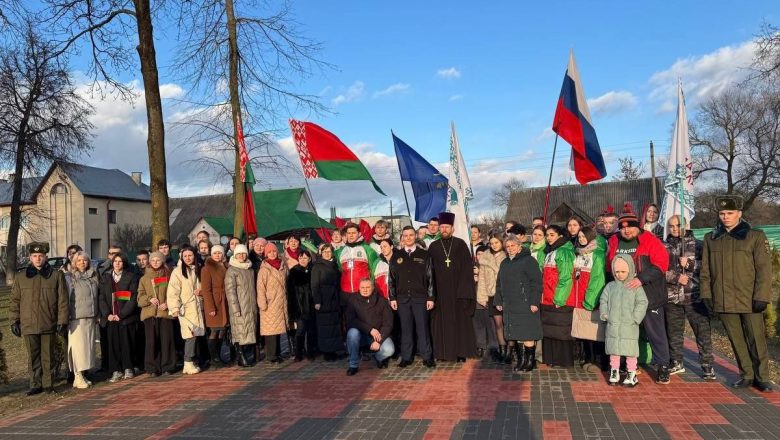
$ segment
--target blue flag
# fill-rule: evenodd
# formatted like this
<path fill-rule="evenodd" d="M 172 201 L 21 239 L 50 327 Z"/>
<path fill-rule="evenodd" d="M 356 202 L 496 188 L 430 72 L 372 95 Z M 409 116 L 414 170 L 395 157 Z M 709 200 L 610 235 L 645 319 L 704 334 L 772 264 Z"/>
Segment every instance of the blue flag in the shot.
<path fill-rule="evenodd" d="M 406 143 L 393 134 L 393 140 L 402 182 L 407 181 L 411 183 L 415 199 L 415 221 L 426 222 L 431 218 L 436 216 L 446 208 L 446 203 L 448 187 L 448 179 Z"/>

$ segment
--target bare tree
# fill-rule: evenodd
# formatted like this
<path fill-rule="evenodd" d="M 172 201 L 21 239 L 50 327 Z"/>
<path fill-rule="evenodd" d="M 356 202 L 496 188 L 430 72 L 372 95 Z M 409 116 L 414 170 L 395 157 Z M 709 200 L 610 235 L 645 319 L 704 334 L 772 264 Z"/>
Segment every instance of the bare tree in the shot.
<path fill-rule="evenodd" d="M 754 76 L 758 79 L 773 83 L 780 81 L 780 29 L 773 25 L 768 23 L 764 23 L 755 41 L 756 45 L 756 49 L 752 67 L 758 75 Z"/>
<path fill-rule="evenodd" d="M 499 230 L 497 231 L 503 231 L 505 226 L 505 216 L 500 210 L 496 210 L 491 212 L 482 214 L 478 216 L 476 221 L 472 223 L 478 226 L 488 235 L 491 231 Z"/>
<path fill-rule="evenodd" d="M 14 175 L 10 224 L 7 242 L 6 275 L 11 282 L 15 273 L 18 249 L 17 244 L 22 210 L 21 203 L 24 175 L 37 172 L 54 161 L 70 161 L 76 154 L 92 148 L 90 132 L 93 127 L 89 120 L 94 109 L 79 96 L 70 80 L 65 59 L 59 56 L 54 46 L 40 37 L 33 28 L 32 21 L 28 19 L 24 38 L 16 45 L 3 48 L 0 54 L 0 161 L 13 167 Z"/>
<path fill-rule="evenodd" d="M 87 48 L 87 54 L 90 61 L 88 73 L 93 79 L 93 90 L 102 94 L 111 91 L 117 92 L 124 98 L 130 100 L 136 98 L 133 89 L 118 79 L 124 74 L 137 68 L 133 53 L 137 51 L 144 88 L 145 103 L 147 114 L 147 142 L 152 210 L 152 243 L 169 236 L 167 179 L 162 106 L 154 41 L 153 18 L 165 1 L 161 0 L 153 8 L 152 0 L 105 0 L 98 2 L 91 0 L 45 0 L 49 7 L 46 13 L 64 36 L 64 40 L 58 50 L 65 52 L 75 46 L 82 45 Z"/>
<path fill-rule="evenodd" d="M 643 177 L 646 172 L 646 165 L 641 161 L 636 161 L 631 157 L 618 158 L 620 166 L 618 173 L 613 178 L 614 181 L 628 181 L 637 180 Z"/>
<path fill-rule="evenodd" d="M 509 203 L 510 198 L 512 193 L 526 188 L 526 183 L 515 177 L 513 177 L 502 184 L 499 188 L 494 191 L 492 196 L 493 206 L 501 209 L 505 209 Z"/>
<path fill-rule="evenodd" d="M 729 194 L 741 194 L 745 199 L 744 208 L 746 212 L 759 197 L 775 201 L 780 195 L 780 97 L 765 88 L 735 87 L 701 105 L 696 121 L 689 127 L 696 175 L 720 182 L 725 181 L 724 189 Z"/>
<path fill-rule="evenodd" d="M 131 224 L 125 224 L 117 225 L 112 234 L 113 243 L 120 246 L 123 250 L 136 251 L 147 248 L 152 240 L 152 230 L 149 225 Z"/>
<path fill-rule="evenodd" d="M 194 135 L 186 140 L 187 144 L 201 146 L 216 144 L 223 154 L 206 156 L 201 161 L 201 165 L 224 171 L 232 168 L 235 198 L 234 235 L 241 235 L 243 227 L 243 196 L 244 186 L 239 177 L 240 165 L 237 126 L 236 121 L 242 121 L 244 133 L 252 133 L 253 162 L 261 170 L 254 175 L 262 181 L 264 171 L 278 172 L 291 165 L 276 152 L 272 139 L 287 117 L 300 111 L 321 112 L 326 110 L 316 96 L 304 94 L 297 90 L 298 81 L 330 65 L 316 58 L 321 48 L 319 44 L 306 38 L 301 34 L 286 1 L 276 10 L 266 2 L 252 1 L 242 2 L 243 10 L 237 10 L 234 0 L 203 0 L 199 1 L 179 0 L 179 27 L 183 42 L 175 64 L 175 71 L 181 72 L 183 81 L 190 85 L 193 104 L 204 109 L 193 116 L 181 121 L 182 125 L 196 128 Z M 227 146 L 232 147 L 232 155 L 224 154 L 230 151 Z"/>

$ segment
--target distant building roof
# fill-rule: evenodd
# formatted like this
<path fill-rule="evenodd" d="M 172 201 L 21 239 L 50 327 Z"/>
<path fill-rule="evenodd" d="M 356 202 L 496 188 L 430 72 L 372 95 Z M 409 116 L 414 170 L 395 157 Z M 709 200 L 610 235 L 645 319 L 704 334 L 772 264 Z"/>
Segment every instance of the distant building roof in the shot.
<path fill-rule="evenodd" d="M 106 169 L 68 163 L 60 163 L 62 169 L 76 186 L 82 194 L 94 197 L 146 201 L 151 201 L 151 195 L 149 186 L 143 183 L 137 184 L 130 175 L 118 169 Z"/>
<path fill-rule="evenodd" d="M 582 185 L 577 184 L 551 187 L 549 205 L 549 213 L 557 215 L 550 215 L 549 223 L 559 223 L 566 220 L 568 216 L 574 214 L 583 218 L 587 222 L 591 222 L 610 205 L 619 214 L 623 207 L 624 203 L 631 203 L 635 212 L 641 213 L 644 206 L 652 202 L 652 190 L 651 177 L 629 181 L 615 181 Z M 546 186 L 515 191 L 511 193 L 506 213 L 506 220 L 516 220 L 524 224 L 530 224 L 533 217 L 543 215 L 546 192 Z M 663 185 L 663 178 L 657 178 L 656 186 L 659 204 L 664 194 Z"/>
<path fill-rule="evenodd" d="M 231 217 L 234 209 L 234 200 L 232 192 L 227 194 L 223 194 L 177 198 L 169 198 L 169 207 L 170 217 L 169 221 L 170 235 L 170 241 L 176 245 L 189 241 L 188 235 L 196 223 L 203 217 Z"/>
<path fill-rule="evenodd" d="M 21 198 L 22 204 L 35 204 L 35 194 L 39 186 L 43 179 L 43 177 L 38 176 L 34 177 L 22 178 L 22 194 Z M 0 206 L 6 206 L 11 205 L 13 192 L 13 183 L 6 181 L 0 181 Z"/>

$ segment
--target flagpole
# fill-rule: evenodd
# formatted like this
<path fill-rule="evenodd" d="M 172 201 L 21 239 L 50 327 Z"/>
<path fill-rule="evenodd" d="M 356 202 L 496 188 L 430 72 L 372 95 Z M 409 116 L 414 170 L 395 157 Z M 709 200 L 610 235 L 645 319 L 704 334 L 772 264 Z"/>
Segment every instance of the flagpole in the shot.
<path fill-rule="evenodd" d="M 410 208 L 410 206 L 408 202 L 408 199 L 403 179 L 400 175 L 400 161 L 399 163 L 399 175 L 401 182 L 401 184 L 405 201 L 408 215 L 410 220 L 410 224 L 413 228 L 414 226 L 414 221 L 411 215 Z M 391 137 L 394 137 L 394 133 L 392 129 L 391 130 Z"/>
<path fill-rule="evenodd" d="M 556 133 L 552 158 L 551 163 L 550 170 L 546 192 L 544 208 L 544 214 L 543 214 L 545 225 L 547 224 L 548 216 L 549 201 L 551 188 L 551 182 L 553 174 L 555 155 L 556 155 L 557 145 L 559 135 Z"/>

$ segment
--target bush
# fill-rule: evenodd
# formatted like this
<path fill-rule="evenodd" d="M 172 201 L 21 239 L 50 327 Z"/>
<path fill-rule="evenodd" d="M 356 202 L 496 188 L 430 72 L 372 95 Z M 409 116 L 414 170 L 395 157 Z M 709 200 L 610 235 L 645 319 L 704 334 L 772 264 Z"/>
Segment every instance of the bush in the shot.
<path fill-rule="evenodd" d="M 780 250 L 776 249 L 772 253 L 773 279 L 773 284 L 772 288 L 773 292 L 773 296 L 770 304 L 764 313 L 764 317 L 766 329 L 767 337 L 773 338 L 778 336 L 778 308 L 780 308 L 780 301 L 777 300 L 780 295 Z"/>

